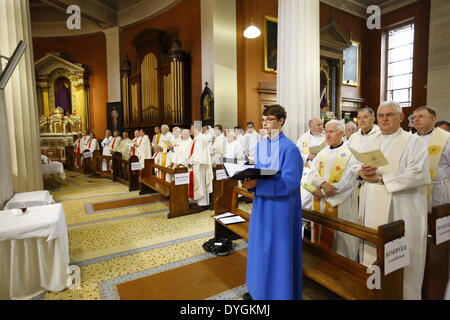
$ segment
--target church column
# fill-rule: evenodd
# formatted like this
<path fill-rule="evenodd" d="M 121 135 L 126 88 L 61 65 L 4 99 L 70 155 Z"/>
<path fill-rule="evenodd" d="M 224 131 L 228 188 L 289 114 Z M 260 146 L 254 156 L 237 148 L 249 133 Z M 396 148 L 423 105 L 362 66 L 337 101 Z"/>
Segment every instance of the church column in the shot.
<path fill-rule="evenodd" d="M 284 131 L 289 138 L 296 141 L 302 134 L 308 130 L 308 120 L 314 116 L 320 116 L 320 32 L 319 9 L 320 2 L 316 0 L 280 0 L 278 12 L 278 40 L 277 85 L 278 101 L 287 110 L 287 120 Z"/>
<path fill-rule="evenodd" d="M 236 5 L 235 1 L 212 0 L 201 0 L 201 18 L 202 40 L 202 75 L 203 89 L 206 81 L 214 94 L 214 115 L 216 124 L 221 124 L 225 127 L 234 127 L 237 123 L 237 63 L 236 40 Z"/>
<path fill-rule="evenodd" d="M 0 0 L 0 30 L 7 30 L 7 32 L 0 32 L 0 55 L 10 56 L 20 40 L 24 40 L 28 46 L 25 52 L 5 89 L 5 98 L 9 140 L 13 182 L 14 192 L 23 192 L 39 190 L 43 189 L 43 183 L 41 166 L 38 109 L 36 90 L 36 84 L 33 59 L 33 51 L 30 21 L 29 0 Z"/>

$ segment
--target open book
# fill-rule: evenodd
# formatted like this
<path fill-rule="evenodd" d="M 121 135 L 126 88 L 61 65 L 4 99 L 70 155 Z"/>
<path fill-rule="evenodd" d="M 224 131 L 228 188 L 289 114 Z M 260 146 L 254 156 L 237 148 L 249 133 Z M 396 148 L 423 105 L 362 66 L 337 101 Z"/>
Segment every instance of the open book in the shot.
<path fill-rule="evenodd" d="M 266 169 L 257 169 L 252 165 L 245 165 L 230 163 L 223 163 L 228 178 L 236 180 L 253 179 L 260 179 L 269 178 L 280 172 L 276 170 Z"/>
<path fill-rule="evenodd" d="M 365 165 L 368 165 L 376 167 L 380 167 L 388 165 L 389 163 L 382 151 L 380 150 L 379 149 L 367 152 L 359 152 L 349 147 L 348 148 L 352 153 L 356 159 Z"/>

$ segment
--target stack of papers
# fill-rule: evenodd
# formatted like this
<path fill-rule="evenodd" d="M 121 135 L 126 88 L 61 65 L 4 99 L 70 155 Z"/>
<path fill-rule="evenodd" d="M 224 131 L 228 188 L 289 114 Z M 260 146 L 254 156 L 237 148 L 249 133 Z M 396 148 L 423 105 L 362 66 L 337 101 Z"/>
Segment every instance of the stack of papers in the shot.
<path fill-rule="evenodd" d="M 246 220 L 239 216 L 229 212 L 214 217 L 214 219 L 221 221 L 221 223 L 226 224 L 224 225 L 239 223 L 246 222 Z"/>

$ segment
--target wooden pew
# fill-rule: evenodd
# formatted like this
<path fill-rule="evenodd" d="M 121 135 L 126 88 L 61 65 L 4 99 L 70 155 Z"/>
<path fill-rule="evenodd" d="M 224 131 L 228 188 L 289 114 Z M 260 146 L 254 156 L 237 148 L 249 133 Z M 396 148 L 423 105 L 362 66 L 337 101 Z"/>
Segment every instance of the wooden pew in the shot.
<path fill-rule="evenodd" d="M 373 264 L 379 266 L 381 273 L 381 289 L 368 290 L 367 281 L 370 275 L 367 271 L 367 267 L 348 259 L 333 252 L 324 249 L 304 239 L 303 244 L 303 273 L 307 277 L 327 288 L 345 299 L 360 299 L 364 300 L 381 299 L 403 299 L 403 268 L 384 276 L 384 244 L 404 236 L 404 221 L 398 221 L 381 226 L 376 230 L 355 224 L 339 219 L 329 217 L 313 211 L 303 209 L 303 218 L 368 241 L 377 245 L 377 261 Z M 238 208 L 238 193 L 252 199 L 253 195 L 238 187 L 234 187 L 231 196 L 224 192 L 217 200 L 215 216 L 226 212 L 231 212 L 240 216 L 248 221 L 239 224 L 225 225 L 215 219 L 215 236 L 220 238 L 224 236 L 234 240 L 241 238 L 248 241 L 249 214 Z"/>
<path fill-rule="evenodd" d="M 450 215 L 450 204 L 446 204 L 432 208 L 432 212 L 428 214 L 428 230 L 427 247 L 426 262 L 424 278 L 422 289 L 422 299 L 427 300 L 443 300 L 445 293 L 448 281 L 450 257 L 449 256 L 450 245 L 449 241 L 436 245 L 436 220 Z"/>
<path fill-rule="evenodd" d="M 102 164 L 105 159 L 107 163 L 112 160 L 112 156 L 103 156 L 99 150 L 95 150 L 93 154 L 92 163 L 93 161 L 93 166 L 92 170 L 94 174 L 104 177 L 108 178 L 112 178 L 112 173 L 108 171 L 102 171 Z"/>
<path fill-rule="evenodd" d="M 168 182 L 158 176 L 155 170 L 158 170 L 163 176 L 169 174 L 173 175 L 181 173 L 187 173 L 189 169 L 183 168 L 171 169 L 154 164 L 154 159 L 146 159 L 144 169 L 142 169 L 140 178 L 141 186 L 141 195 L 153 192 L 157 192 L 162 195 L 169 198 L 169 211 L 168 218 L 173 218 L 190 214 L 201 212 L 202 208 L 198 206 L 192 206 L 189 204 L 188 191 L 188 185 L 175 185 L 175 181 Z"/>
<path fill-rule="evenodd" d="M 132 171 L 131 164 L 134 163 L 139 162 L 139 158 L 136 156 L 131 156 L 129 160 L 123 160 L 121 152 L 115 152 L 112 157 L 113 165 L 113 173 L 112 175 L 113 181 L 117 181 L 126 185 L 129 186 L 129 191 L 133 191 L 140 190 L 139 177 L 139 171 Z"/>
<path fill-rule="evenodd" d="M 217 170 L 222 170 L 224 169 L 223 165 L 216 165 L 216 167 L 213 167 L 213 189 L 212 198 L 210 204 L 210 208 L 211 210 L 215 210 L 215 204 L 217 199 L 223 192 L 224 186 L 226 185 L 230 185 L 232 191 L 232 187 L 237 186 L 238 184 L 237 180 L 226 179 L 222 180 L 217 180 Z"/>
<path fill-rule="evenodd" d="M 90 161 L 86 162 L 82 152 L 81 154 L 76 153 L 73 146 L 67 146 L 65 147 L 66 155 L 66 160 L 65 164 L 67 169 L 84 174 L 91 174 L 91 165 Z M 75 164 L 77 163 L 81 164 L 78 168 Z M 86 151 L 84 152 L 88 151 L 90 150 L 84 150 Z"/>

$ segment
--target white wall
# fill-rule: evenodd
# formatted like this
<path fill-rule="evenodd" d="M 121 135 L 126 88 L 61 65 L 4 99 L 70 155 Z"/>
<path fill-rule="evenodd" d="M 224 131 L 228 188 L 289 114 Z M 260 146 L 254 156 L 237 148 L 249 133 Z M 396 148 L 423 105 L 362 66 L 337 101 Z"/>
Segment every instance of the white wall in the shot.
<path fill-rule="evenodd" d="M 450 0 L 432 0 L 431 3 L 430 28 L 429 45 L 428 72 L 428 76 L 427 105 L 436 108 L 438 112 L 438 120 L 445 120 L 450 121 L 450 32 Z"/>

